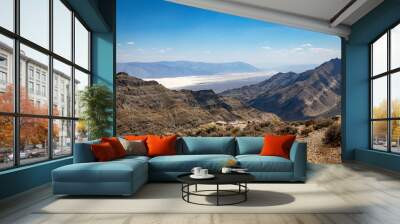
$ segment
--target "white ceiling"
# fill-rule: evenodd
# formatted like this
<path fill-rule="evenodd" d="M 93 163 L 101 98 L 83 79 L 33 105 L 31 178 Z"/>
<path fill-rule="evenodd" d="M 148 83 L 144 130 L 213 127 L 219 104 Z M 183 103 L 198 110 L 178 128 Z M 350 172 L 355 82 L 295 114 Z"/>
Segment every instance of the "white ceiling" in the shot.
<path fill-rule="evenodd" d="M 326 33 L 336 35 L 347 38 L 351 31 L 350 26 L 382 2 L 384 0 L 168 0 L 177 3 L 205 9 L 231 14 L 260 20 L 270 22 Z"/>
<path fill-rule="evenodd" d="M 307 16 L 319 19 L 329 20 L 338 12 L 350 2 L 350 0 L 253 0 L 249 1 L 243 0 L 230 0 L 233 2 L 251 5 L 255 7 L 267 8 L 304 16 Z"/>

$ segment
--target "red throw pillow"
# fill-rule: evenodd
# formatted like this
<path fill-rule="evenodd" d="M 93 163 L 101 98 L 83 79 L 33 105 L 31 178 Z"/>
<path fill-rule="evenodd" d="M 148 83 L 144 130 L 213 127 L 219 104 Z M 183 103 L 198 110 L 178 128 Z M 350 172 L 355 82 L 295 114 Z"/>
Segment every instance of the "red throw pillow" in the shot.
<path fill-rule="evenodd" d="M 119 138 L 113 137 L 103 137 L 101 140 L 101 142 L 109 142 L 112 147 L 115 153 L 115 154 L 118 158 L 125 157 L 126 155 L 126 151 L 123 146 L 118 139 Z"/>
<path fill-rule="evenodd" d="M 97 161 L 103 162 L 104 161 L 108 161 L 116 159 L 117 157 L 115 154 L 115 152 L 111 144 L 107 142 L 103 142 L 98 144 L 93 144 L 91 145 L 91 149 Z"/>
<path fill-rule="evenodd" d="M 278 156 L 283 157 L 289 159 L 290 155 L 290 149 L 296 137 L 295 135 L 284 135 L 280 136 L 276 135 L 265 135 L 264 138 L 264 144 L 262 149 L 260 155 L 265 156 Z"/>
<path fill-rule="evenodd" d="M 168 136 L 163 136 L 149 135 L 146 140 L 148 149 L 148 156 L 155 157 L 153 156 L 170 155 L 175 155 L 176 153 L 176 143 L 177 137 L 176 135 Z"/>

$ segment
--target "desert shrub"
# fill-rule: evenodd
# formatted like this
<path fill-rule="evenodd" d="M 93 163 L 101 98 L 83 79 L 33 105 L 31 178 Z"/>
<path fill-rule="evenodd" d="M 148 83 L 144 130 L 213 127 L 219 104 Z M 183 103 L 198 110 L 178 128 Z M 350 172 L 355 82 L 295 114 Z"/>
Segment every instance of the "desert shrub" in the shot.
<path fill-rule="evenodd" d="M 232 125 L 228 125 L 225 127 L 226 131 L 230 131 L 234 129 L 235 127 Z"/>
<path fill-rule="evenodd" d="M 301 135 L 305 137 L 308 137 L 309 136 L 309 132 L 310 133 L 313 131 L 312 128 L 308 127 L 306 128 L 305 128 L 300 132 L 300 136 Z"/>
<path fill-rule="evenodd" d="M 209 134 L 215 133 L 217 131 L 217 127 L 213 125 L 214 126 L 211 126 L 207 127 L 205 131 Z"/>
<path fill-rule="evenodd" d="M 292 126 L 296 126 L 296 127 L 301 125 L 302 123 L 298 121 L 292 121 L 294 122 L 290 122 L 289 125 Z"/>
<path fill-rule="evenodd" d="M 234 136 L 238 136 L 240 132 L 240 129 L 236 127 L 236 128 L 231 129 L 230 131 L 233 137 Z"/>
<path fill-rule="evenodd" d="M 315 121 L 313 120 L 308 120 L 304 122 L 304 125 L 307 127 L 315 124 Z"/>
<path fill-rule="evenodd" d="M 286 125 L 286 126 L 279 127 L 275 132 L 280 135 L 290 134 L 294 135 L 297 134 L 298 131 L 297 128 L 290 126 Z"/>
<path fill-rule="evenodd" d="M 323 142 L 324 144 L 329 145 L 333 147 L 339 147 L 341 144 L 341 127 L 338 123 L 334 123 L 326 130 L 324 135 Z"/>
<path fill-rule="evenodd" d="M 259 124 L 261 128 L 272 127 L 275 125 L 271 122 L 269 121 L 265 121 L 267 122 L 263 122 Z"/>
<path fill-rule="evenodd" d="M 317 120 L 315 124 L 314 125 L 314 130 L 318 130 L 323 128 L 331 126 L 334 121 L 330 119 L 325 119 L 321 120 Z"/>

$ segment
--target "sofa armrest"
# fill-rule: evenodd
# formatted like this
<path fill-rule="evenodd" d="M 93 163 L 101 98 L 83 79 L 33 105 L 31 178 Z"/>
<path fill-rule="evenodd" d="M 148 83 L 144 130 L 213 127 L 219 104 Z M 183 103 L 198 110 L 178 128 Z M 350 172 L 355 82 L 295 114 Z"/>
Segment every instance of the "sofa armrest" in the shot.
<path fill-rule="evenodd" d="M 73 163 L 78 163 L 95 162 L 96 160 L 91 150 L 91 146 L 92 144 L 96 144 L 100 142 L 99 140 L 94 140 L 96 141 L 91 141 L 79 143 L 75 143 L 74 148 L 73 159 Z"/>
<path fill-rule="evenodd" d="M 295 141 L 292 146 L 290 152 L 290 159 L 293 163 L 294 169 L 293 173 L 293 177 L 295 181 L 304 181 L 306 180 L 307 160 L 307 143 L 303 142 L 299 142 Z"/>

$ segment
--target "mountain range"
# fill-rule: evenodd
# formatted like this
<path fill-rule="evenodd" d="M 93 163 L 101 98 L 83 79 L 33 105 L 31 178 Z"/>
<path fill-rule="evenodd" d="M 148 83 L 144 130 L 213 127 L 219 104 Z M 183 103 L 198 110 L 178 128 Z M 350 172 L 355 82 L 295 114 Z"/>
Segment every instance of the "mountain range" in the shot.
<path fill-rule="evenodd" d="M 222 96 L 232 97 L 238 99 L 244 104 L 250 107 L 255 108 L 261 111 L 273 113 L 285 120 L 303 120 L 325 116 L 340 115 L 340 103 L 341 59 L 335 58 L 320 65 L 313 69 L 300 73 L 289 72 L 285 73 L 279 73 L 264 81 L 259 83 L 225 91 L 219 94 Z"/>
<path fill-rule="evenodd" d="M 340 105 L 341 59 L 335 58 L 309 70 L 299 73 L 292 72 L 278 73 L 258 83 L 228 90 L 218 94 L 211 90 L 172 90 L 167 88 L 155 81 L 146 81 L 136 77 L 135 73 L 128 74 L 123 72 L 117 74 L 117 129 L 119 134 L 133 133 L 137 134 L 148 133 L 177 133 L 184 130 L 190 130 L 203 124 L 220 121 L 260 121 L 303 120 L 338 115 L 340 114 Z M 198 68 L 198 71 L 205 71 L 205 69 Z"/>
<path fill-rule="evenodd" d="M 273 114 L 257 110 L 244 104 L 239 100 L 226 96 L 221 96 L 210 90 L 190 91 L 192 90 L 171 90 L 154 81 L 146 81 L 129 75 L 125 73 L 118 73 L 116 81 L 117 87 L 117 131 L 119 135 L 128 133 L 137 134 L 151 133 L 155 134 L 172 133 L 189 130 L 200 125 L 212 122 L 223 121 L 232 121 L 241 120 L 250 121 L 254 120 L 261 121 L 281 120 Z"/>
<path fill-rule="evenodd" d="M 259 71 L 259 69 L 249 64 L 242 62 L 216 63 L 197 62 L 189 61 L 162 61 L 158 62 L 135 62 L 117 63 L 117 71 L 126 73 L 141 78 L 161 78 L 166 77 L 191 76 L 212 75 L 219 74 L 232 73 L 255 72 Z"/>

